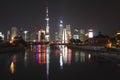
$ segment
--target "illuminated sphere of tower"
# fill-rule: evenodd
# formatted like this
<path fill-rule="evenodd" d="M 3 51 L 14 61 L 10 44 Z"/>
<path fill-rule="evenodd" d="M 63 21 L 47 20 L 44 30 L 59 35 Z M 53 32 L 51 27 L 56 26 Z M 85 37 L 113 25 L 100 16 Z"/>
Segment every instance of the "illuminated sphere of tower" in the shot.
<path fill-rule="evenodd" d="M 46 21 L 49 21 L 49 18 L 46 18 Z"/>

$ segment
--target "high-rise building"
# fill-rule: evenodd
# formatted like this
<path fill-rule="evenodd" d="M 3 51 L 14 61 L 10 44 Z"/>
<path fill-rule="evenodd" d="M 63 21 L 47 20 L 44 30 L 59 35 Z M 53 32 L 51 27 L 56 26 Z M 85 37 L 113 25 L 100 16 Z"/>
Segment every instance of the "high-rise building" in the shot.
<path fill-rule="evenodd" d="M 49 22 L 48 9 L 48 5 L 46 8 L 46 19 L 45 17 L 46 23 L 46 36 L 45 34 L 46 41 L 48 41 L 49 43 L 50 37 L 49 26 Z"/>
<path fill-rule="evenodd" d="M 116 36 L 115 34 L 115 38 L 116 46 L 120 47 L 120 31 L 117 31 Z"/>
<path fill-rule="evenodd" d="M 80 33 L 79 37 L 80 35 L 80 40 L 83 41 L 85 40 L 85 30 L 84 29 L 80 29 Z"/>
<path fill-rule="evenodd" d="M 7 36 L 7 40 L 10 40 L 10 31 L 8 29 L 7 34 L 6 38 Z"/>
<path fill-rule="evenodd" d="M 79 39 L 79 30 L 78 29 L 74 29 L 73 35 L 73 39 Z"/>
<path fill-rule="evenodd" d="M 33 41 L 37 41 L 38 39 L 38 32 L 31 32 L 30 35 L 30 40 Z"/>
<path fill-rule="evenodd" d="M 4 34 L 3 36 L 2 32 L 0 32 L 0 36 L 3 41 L 4 39 Z"/>
<path fill-rule="evenodd" d="M 16 27 L 12 27 L 11 30 L 11 39 L 13 40 L 16 35 L 17 37 L 17 32 L 18 32 Z"/>
<path fill-rule="evenodd" d="M 68 43 L 67 35 L 66 30 L 66 28 L 64 28 L 63 31 L 62 39 L 62 43 Z"/>
<path fill-rule="evenodd" d="M 59 37 L 59 41 L 62 41 L 63 35 L 63 20 L 60 20 L 59 29 L 59 35 L 58 33 Z"/>
<path fill-rule="evenodd" d="M 55 32 L 55 40 L 58 41 L 59 40 L 58 36 L 58 32 Z"/>
<path fill-rule="evenodd" d="M 45 31 L 42 29 L 41 28 L 38 32 L 38 41 L 40 41 L 45 40 Z"/>
<path fill-rule="evenodd" d="M 72 37 L 71 32 L 71 26 L 70 25 L 66 25 L 66 28 L 67 38 L 69 41 Z"/>

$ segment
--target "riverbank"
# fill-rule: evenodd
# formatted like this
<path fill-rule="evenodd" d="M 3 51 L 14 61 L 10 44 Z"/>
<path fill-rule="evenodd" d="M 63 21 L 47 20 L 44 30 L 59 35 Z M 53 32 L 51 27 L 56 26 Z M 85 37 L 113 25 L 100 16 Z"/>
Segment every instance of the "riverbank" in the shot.
<path fill-rule="evenodd" d="M 69 48 L 78 49 L 91 51 L 104 52 L 113 52 L 111 53 L 117 52 L 115 53 L 120 52 L 120 48 L 110 48 L 102 46 L 88 46 L 80 45 L 68 44 L 67 47 Z"/>
<path fill-rule="evenodd" d="M 100 47 L 100 46 L 80 46 L 80 45 L 67 45 L 68 46 L 68 48 L 71 48 L 71 49 L 77 49 L 77 50 L 89 51 L 94 53 L 94 52 L 98 54 L 95 54 L 94 58 L 96 59 L 96 61 L 100 61 L 100 62 L 108 61 L 108 62 L 120 63 L 120 49 L 119 48 L 107 48 L 107 47 Z M 96 57 L 96 58 L 95 58 Z"/>

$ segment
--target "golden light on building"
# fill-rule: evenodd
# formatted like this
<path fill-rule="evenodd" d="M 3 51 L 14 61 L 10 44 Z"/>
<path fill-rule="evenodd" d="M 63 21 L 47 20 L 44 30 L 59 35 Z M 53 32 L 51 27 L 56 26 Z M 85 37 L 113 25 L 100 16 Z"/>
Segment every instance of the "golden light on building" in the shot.
<path fill-rule="evenodd" d="M 119 30 L 116 34 L 115 38 L 116 40 L 116 45 L 119 46 L 120 46 L 120 32 Z"/>
<path fill-rule="evenodd" d="M 112 44 L 110 40 L 109 39 L 107 43 L 106 46 L 107 47 L 112 47 Z"/>
<path fill-rule="evenodd" d="M 17 33 L 18 31 L 16 27 L 12 27 L 11 30 L 11 39 L 13 40 L 16 35 L 17 37 Z"/>
<path fill-rule="evenodd" d="M 10 40 L 9 43 L 12 44 L 13 42 L 13 40 Z"/>
<path fill-rule="evenodd" d="M 118 35 L 120 35 L 120 32 L 115 33 Z"/>

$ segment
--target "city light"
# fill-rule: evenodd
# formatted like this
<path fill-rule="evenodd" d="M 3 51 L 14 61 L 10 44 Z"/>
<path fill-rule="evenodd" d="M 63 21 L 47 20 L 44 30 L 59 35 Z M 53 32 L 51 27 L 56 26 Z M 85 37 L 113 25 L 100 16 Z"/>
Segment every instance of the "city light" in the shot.
<path fill-rule="evenodd" d="M 89 32 L 89 38 L 93 38 L 93 32 Z"/>
<path fill-rule="evenodd" d="M 89 38 L 93 38 L 93 30 L 91 29 L 89 29 L 88 36 Z"/>
<path fill-rule="evenodd" d="M 2 32 L 0 32 L 0 36 L 2 39 L 3 41 L 4 39 L 4 34 L 3 36 Z"/>

